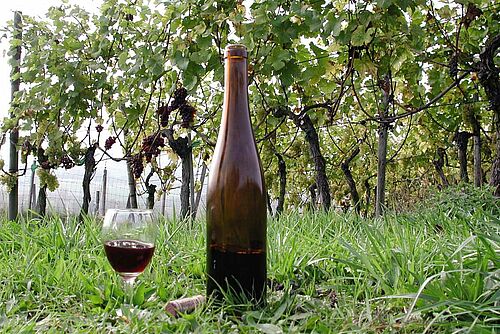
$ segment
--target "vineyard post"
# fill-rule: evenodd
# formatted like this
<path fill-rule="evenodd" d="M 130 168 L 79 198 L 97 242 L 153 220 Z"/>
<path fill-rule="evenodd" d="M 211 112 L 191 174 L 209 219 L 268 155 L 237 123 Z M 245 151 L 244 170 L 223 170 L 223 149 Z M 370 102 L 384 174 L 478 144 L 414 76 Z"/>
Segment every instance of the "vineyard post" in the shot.
<path fill-rule="evenodd" d="M 35 190 L 35 179 L 36 163 L 34 162 L 31 167 L 31 175 L 30 184 L 29 197 L 28 210 L 30 211 L 32 208 L 32 201 Z"/>
<path fill-rule="evenodd" d="M 193 216 L 196 217 L 199 206 L 201 199 L 202 192 L 204 187 L 205 178 L 207 173 L 207 166 L 205 162 L 202 162 L 202 169 L 200 179 L 200 188 L 196 195 L 195 203 L 193 209 Z"/>
<path fill-rule="evenodd" d="M 33 181 L 32 186 L 33 190 L 32 197 L 30 197 L 30 209 L 35 209 L 36 207 L 37 200 L 36 189 L 36 185 Z"/>
<path fill-rule="evenodd" d="M 127 162 L 127 177 L 128 181 L 129 193 L 127 201 L 127 208 L 138 208 L 137 200 L 136 185 L 131 165 L 131 163 L 130 159 L 127 159 L 126 164 Z"/>
<path fill-rule="evenodd" d="M 379 127 L 378 134 L 378 148 L 377 155 L 378 159 L 377 178 L 376 199 L 375 208 L 375 216 L 380 217 L 383 213 L 385 201 L 386 170 L 387 164 L 387 153 L 388 137 L 388 133 L 389 123 L 381 123 Z"/>
<path fill-rule="evenodd" d="M 94 214 L 97 215 L 100 213 L 100 191 L 98 190 L 96 190 L 95 199 L 95 203 Z"/>
<path fill-rule="evenodd" d="M 165 216 L 166 199 L 166 192 L 164 192 L 162 198 L 162 203 L 161 212 L 162 216 Z"/>
<path fill-rule="evenodd" d="M 188 156 L 190 168 L 189 172 L 190 174 L 190 178 L 189 182 L 190 182 L 189 188 L 190 192 L 190 209 L 191 219 L 195 219 L 195 216 L 196 212 L 194 208 L 195 204 L 195 195 L 194 191 L 195 191 L 194 173 L 194 169 L 193 152 L 191 148 L 191 153 Z M 192 147 L 192 140 L 191 133 L 188 133 L 188 143 L 190 147 Z"/>
<path fill-rule="evenodd" d="M 102 189 L 102 197 L 101 214 L 103 216 L 105 215 L 106 207 L 106 202 L 107 184 L 107 168 L 105 167 L 103 172 Z"/>
<path fill-rule="evenodd" d="M 284 212 L 284 204 L 286 192 L 286 185 L 287 177 L 286 164 L 284 160 L 282 155 L 275 150 L 274 154 L 278 159 L 278 163 L 279 185 L 279 192 L 278 201 L 276 209 L 276 214 L 278 215 Z"/>
<path fill-rule="evenodd" d="M 473 150 L 474 162 L 474 183 L 476 187 L 480 187 L 482 186 L 482 182 L 481 151 L 481 139 L 479 133 L 480 132 L 475 132 L 475 135 L 473 136 L 474 142 Z"/>
<path fill-rule="evenodd" d="M 19 91 L 20 83 L 20 75 L 21 41 L 22 37 L 21 22 L 21 12 L 15 11 L 14 14 L 14 40 L 16 40 L 16 45 L 13 53 L 12 64 L 11 62 L 13 68 L 11 74 L 11 101 L 14 101 L 15 93 Z M 17 148 L 19 133 L 16 125 L 10 132 L 10 140 L 9 173 L 17 175 L 18 169 L 18 153 Z M 15 220 L 18 215 L 18 180 L 16 175 L 16 179 L 9 193 L 8 220 Z M 11 112 L 11 118 L 15 117 L 14 112 Z"/>

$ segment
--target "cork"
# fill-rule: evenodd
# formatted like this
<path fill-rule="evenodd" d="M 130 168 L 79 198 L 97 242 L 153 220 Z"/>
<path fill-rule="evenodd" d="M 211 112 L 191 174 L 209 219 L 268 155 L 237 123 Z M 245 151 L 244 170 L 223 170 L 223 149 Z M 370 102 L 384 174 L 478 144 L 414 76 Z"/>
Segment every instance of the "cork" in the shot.
<path fill-rule="evenodd" d="M 187 313 L 191 312 L 196 308 L 204 303 L 206 299 L 204 295 L 195 295 L 197 296 L 190 297 L 169 301 L 165 307 L 166 312 L 170 314 L 175 317 L 179 317 L 179 313 Z"/>

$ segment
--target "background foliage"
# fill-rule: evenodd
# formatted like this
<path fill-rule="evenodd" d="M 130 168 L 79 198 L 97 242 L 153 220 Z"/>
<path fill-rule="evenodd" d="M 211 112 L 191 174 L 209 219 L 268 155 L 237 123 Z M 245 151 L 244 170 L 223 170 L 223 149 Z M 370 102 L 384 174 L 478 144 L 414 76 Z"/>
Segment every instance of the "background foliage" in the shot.
<path fill-rule="evenodd" d="M 196 161 L 209 162 L 219 124 L 222 99 L 223 67 L 222 50 L 229 43 L 244 43 L 249 49 L 250 102 L 255 135 L 259 146 L 271 199 L 284 198 L 288 207 L 316 201 L 310 186 L 316 187 L 317 201 L 325 207 L 331 193 L 335 207 L 348 203 L 355 187 L 365 212 L 372 212 L 377 185 L 376 176 L 386 181 L 388 199 L 381 204 L 399 206 L 399 200 L 409 201 L 422 196 L 421 190 L 466 180 L 459 170 L 457 133 L 476 133 L 481 140 L 482 180 L 488 181 L 495 155 L 496 138 L 493 113 L 478 78 L 479 56 L 488 40 L 499 34 L 499 8 L 495 1 L 331 1 L 256 1 L 243 3 L 238 1 L 135 1 L 109 0 L 104 2 L 98 14 L 92 15 L 78 7 L 65 4 L 51 8 L 44 19 L 23 16 L 23 40 L 11 39 L 12 46 L 22 45 L 21 75 L 22 87 L 13 104 L 15 119 L 4 120 L 2 129 L 4 133 L 17 126 L 22 131 L 19 146 L 24 155 L 34 155 L 41 166 L 38 177 L 51 189 L 58 187 L 53 169 L 85 163 L 88 151 L 100 159 L 116 141 L 122 148 L 122 156 L 113 156 L 115 160 L 135 158 L 135 165 L 149 164 L 162 180 L 162 190 L 168 190 L 177 158 L 169 166 L 158 166 L 155 153 L 151 162 L 138 153 L 150 150 L 147 140 L 165 133 L 166 128 L 178 138 L 193 136 L 190 146 Z M 180 86 L 187 89 L 189 103 L 196 108 L 196 117 L 186 126 L 179 111 L 160 109 L 172 106 L 173 94 Z M 442 168 L 446 182 L 438 176 L 436 165 L 441 156 L 445 158 Z M 287 183 L 284 195 L 280 182 L 281 168 L 285 168 Z M 380 152 L 383 131 L 387 134 L 387 153 Z M 159 150 L 179 155 L 172 145 L 161 145 Z M 347 183 L 342 163 L 349 169 L 353 183 Z M 379 162 L 387 157 L 387 170 L 384 178 Z M 464 171 L 472 172 L 471 158 Z M 465 152 L 473 150 L 470 144 L 465 146 Z M 7 184 L 12 176 L 3 175 Z"/>

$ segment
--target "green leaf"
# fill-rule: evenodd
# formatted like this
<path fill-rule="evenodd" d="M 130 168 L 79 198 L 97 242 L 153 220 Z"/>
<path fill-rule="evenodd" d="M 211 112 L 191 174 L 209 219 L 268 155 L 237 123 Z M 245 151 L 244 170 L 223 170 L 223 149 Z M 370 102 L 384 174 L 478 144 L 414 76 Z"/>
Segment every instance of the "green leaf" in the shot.
<path fill-rule="evenodd" d="M 202 22 L 201 20 L 200 24 L 199 24 L 193 28 L 193 31 L 200 35 L 204 33 L 202 32 L 205 32 L 206 28 L 206 26 L 203 20 Z"/>
<path fill-rule="evenodd" d="M 118 60 L 118 65 L 120 69 L 124 70 L 128 68 L 126 62 L 128 59 L 129 58 L 128 51 L 124 51 L 120 53 Z"/>
<path fill-rule="evenodd" d="M 256 324 L 255 327 L 259 330 L 266 334 L 282 334 L 283 332 L 282 328 L 276 325 L 272 324 Z"/>
<path fill-rule="evenodd" d="M 380 8 L 385 9 L 389 8 L 390 5 L 391 7 L 392 1 L 393 0 L 377 0 L 377 4 Z"/>
<path fill-rule="evenodd" d="M 336 17 L 332 15 L 331 15 L 327 21 L 325 25 L 325 34 L 330 35 L 334 37 L 337 37 L 340 33 L 342 26 L 342 20 L 340 17 Z"/>
<path fill-rule="evenodd" d="M 91 300 L 89 301 L 95 305 L 100 305 L 104 302 L 100 295 L 88 295 L 88 299 Z"/>
<path fill-rule="evenodd" d="M 139 306 L 143 304 L 145 299 L 145 287 L 144 283 L 141 283 L 136 289 L 135 293 L 133 297 L 133 304 L 137 306 Z"/>
<path fill-rule="evenodd" d="M 353 46 L 362 46 L 369 43 L 371 40 L 372 36 L 375 31 L 375 28 L 372 28 L 366 29 L 365 26 L 358 26 L 356 30 L 353 33 L 351 37 L 351 41 Z"/>
<path fill-rule="evenodd" d="M 285 66 L 285 62 L 283 61 L 290 59 L 290 52 L 286 50 L 275 48 L 271 54 L 268 60 L 269 63 L 270 61 L 273 68 L 273 69 L 277 71 L 281 69 Z"/>
<path fill-rule="evenodd" d="M 394 72 L 398 72 L 401 68 L 404 63 L 408 61 L 413 61 L 414 57 L 414 56 L 409 50 L 402 48 L 400 48 L 398 53 L 399 53 L 392 65 Z"/>
<path fill-rule="evenodd" d="M 184 77 L 183 84 L 185 88 L 189 91 L 191 91 L 196 85 L 198 81 L 198 80 L 197 76 L 193 75 L 188 75 Z"/>
<path fill-rule="evenodd" d="M 189 62 L 189 58 L 185 58 L 182 54 L 181 52 L 177 51 L 174 55 L 173 64 L 176 66 L 181 70 L 185 70 L 188 66 Z"/>
<path fill-rule="evenodd" d="M 116 112 L 114 115 L 114 117 L 115 123 L 118 128 L 122 128 L 124 127 L 127 120 L 125 116 L 124 116 L 122 112 Z"/>

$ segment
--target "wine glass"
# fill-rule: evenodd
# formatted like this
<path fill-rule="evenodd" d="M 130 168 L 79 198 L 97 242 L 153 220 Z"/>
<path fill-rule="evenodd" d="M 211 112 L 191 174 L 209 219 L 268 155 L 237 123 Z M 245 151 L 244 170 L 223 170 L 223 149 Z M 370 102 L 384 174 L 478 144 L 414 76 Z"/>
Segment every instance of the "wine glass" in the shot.
<path fill-rule="evenodd" d="M 127 286 L 132 286 L 139 274 L 142 273 L 151 260 L 155 247 L 155 241 L 158 229 L 151 210 L 133 209 L 109 209 L 106 213 L 101 233 L 101 237 L 108 260 L 113 268 L 121 277 Z"/>

